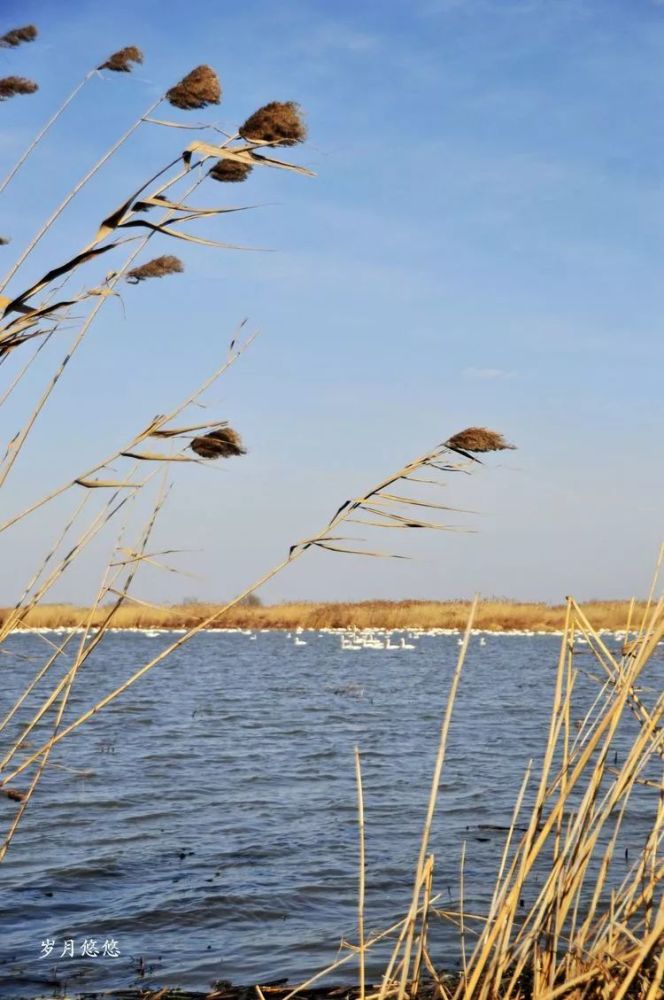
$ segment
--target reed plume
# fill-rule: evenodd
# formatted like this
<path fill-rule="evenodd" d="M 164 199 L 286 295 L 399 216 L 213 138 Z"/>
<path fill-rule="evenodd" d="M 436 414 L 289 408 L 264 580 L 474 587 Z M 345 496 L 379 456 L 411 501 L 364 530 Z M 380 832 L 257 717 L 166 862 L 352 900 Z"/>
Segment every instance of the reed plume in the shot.
<path fill-rule="evenodd" d="M 98 68 L 99 70 L 106 69 L 115 72 L 131 72 L 135 64 L 142 64 L 144 59 L 142 51 L 135 46 L 128 46 L 114 53 L 103 63 Z"/>
<path fill-rule="evenodd" d="M 181 273 L 185 270 L 181 261 L 176 257 L 172 255 L 163 255 L 128 271 L 126 278 L 129 283 L 136 284 L 144 280 L 152 278 L 160 278 L 170 274 Z"/>
<path fill-rule="evenodd" d="M 171 105 L 183 110 L 204 109 L 209 104 L 219 104 L 221 99 L 221 86 L 217 75 L 213 69 L 205 64 L 197 67 L 188 74 L 177 84 L 168 90 L 165 96 Z"/>
<path fill-rule="evenodd" d="M 470 427 L 449 438 L 445 443 L 448 447 L 462 451 L 476 453 L 485 453 L 504 450 L 513 450 L 515 446 L 506 441 L 502 434 L 483 427 Z"/>
<path fill-rule="evenodd" d="M 213 180 L 221 182 L 241 182 L 246 180 L 253 168 L 251 164 L 241 162 L 228 159 L 219 159 L 209 171 L 209 175 Z"/>
<path fill-rule="evenodd" d="M 19 28 L 12 29 L 0 37 L 0 47 L 16 47 L 21 44 L 34 41 L 38 34 L 37 26 L 31 25 L 27 25 Z"/>
<path fill-rule="evenodd" d="M 200 457 L 206 459 L 227 458 L 247 454 L 239 434 L 232 427 L 224 427 L 211 432 L 205 435 L 196 437 L 191 441 L 190 448 Z"/>
<path fill-rule="evenodd" d="M 0 245 L 6 245 L 10 242 L 10 238 L 0 236 Z"/>
<path fill-rule="evenodd" d="M 17 95 L 25 95 L 34 93 L 39 89 L 37 84 L 33 81 L 26 78 L 12 75 L 4 78 L 0 78 L 0 102 Z"/>
<path fill-rule="evenodd" d="M 254 142 L 262 142 L 282 146 L 292 146 L 305 141 L 307 134 L 307 130 L 301 116 L 299 105 L 294 102 L 271 102 L 261 107 L 249 117 L 239 129 L 239 133 L 244 139 Z"/>

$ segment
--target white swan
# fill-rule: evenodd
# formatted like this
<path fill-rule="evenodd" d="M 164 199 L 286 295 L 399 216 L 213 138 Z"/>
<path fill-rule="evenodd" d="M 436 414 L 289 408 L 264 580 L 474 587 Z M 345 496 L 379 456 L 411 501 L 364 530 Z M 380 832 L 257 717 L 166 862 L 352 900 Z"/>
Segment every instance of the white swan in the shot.
<path fill-rule="evenodd" d="M 352 650 L 354 651 L 363 649 L 363 645 L 350 639 L 345 636 L 341 636 L 341 648 L 344 650 Z"/>
<path fill-rule="evenodd" d="M 296 636 L 294 640 L 294 645 L 297 646 L 303 646 L 307 645 L 307 644 L 306 640 L 304 640 L 300 639 L 296 634 Z"/>
<path fill-rule="evenodd" d="M 412 650 L 417 647 L 413 644 L 406 643 L 404 637 L 401 637 L 400 644 L 400 648 L 406 650 Z"/>

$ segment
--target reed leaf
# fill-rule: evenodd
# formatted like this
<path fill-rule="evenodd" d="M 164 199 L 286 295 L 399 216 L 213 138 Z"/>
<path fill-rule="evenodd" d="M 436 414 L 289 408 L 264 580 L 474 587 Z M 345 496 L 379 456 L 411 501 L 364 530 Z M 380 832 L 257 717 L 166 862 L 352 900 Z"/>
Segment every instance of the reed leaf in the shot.
<path fill-rule="evenodd" d="M 315 173 L 307 168 L 253 152 L 250 146 L 244 149 L 233 149 L 196 140 L 187 146 L 185 153 L 189 154 L 198 153 L 206 157 L 213 157 L 224 160 L 226 159 L 252 167 L 262 165 L 291 171 L 306 176 L 314 177 Z"/>

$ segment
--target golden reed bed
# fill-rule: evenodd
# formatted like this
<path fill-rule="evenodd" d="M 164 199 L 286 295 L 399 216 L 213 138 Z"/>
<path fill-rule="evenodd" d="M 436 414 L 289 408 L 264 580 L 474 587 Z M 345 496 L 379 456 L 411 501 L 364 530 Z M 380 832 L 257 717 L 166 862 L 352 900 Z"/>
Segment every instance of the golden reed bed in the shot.
<path fill-rule="evenodd" d="M 410 601 L 375 601 L 326 603 L 298 602 L 263 607 L 237 606 L 225 613 L 218 624 L 225 628 L 334 628 L 338 627 L 377 628 L 464 628 L 468 620 L 470 601 Z M 478 605 L 475 628 L 486 630 L 562 630 L 565 622 L 565 605 L 487 600 Z M 165 607 L 127 606 L 118 608 L 109 625 L 120 628 L 190 628 L 211 617 L 219 605 L 208 603 L 190 603 Z M 31 608 L 21 623 L 20 628 L 52 628 L 75 627 L 90 620 L 91 610 L 66 604 L 46 604 Z M 581 606 L 595 629 L 624 630 L 630 614 L 630 601 L 589 601 Z M 93 623 L 98 625 L 106 616 L 109 609 L 99 608 L 91 614 Z M 635 620 L 640 620 L 646 604 L 635 604 L 631 613 Z M 10 612 L 3 608 L 0 612 L 0 624 L 4 623 Z"/>

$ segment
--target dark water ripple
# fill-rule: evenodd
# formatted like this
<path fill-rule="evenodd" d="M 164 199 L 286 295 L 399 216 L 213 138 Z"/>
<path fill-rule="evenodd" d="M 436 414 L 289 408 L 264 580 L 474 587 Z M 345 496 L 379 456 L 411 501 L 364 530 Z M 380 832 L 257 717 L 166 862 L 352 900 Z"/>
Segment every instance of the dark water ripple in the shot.
<path fill-rule="evenodd" d="M 334 959 L 340 939 L 354 937 L 357 891 L 357 839 L 353 747 L 362 749 L 367 831 L 367 923 L 376 930 L 401 917 L 406 908 L 446 695 L 458 651 L 455 637 L 421 637 L 414 651 L 344 653 L 337 636 L 308 634 L 306 646 L 296 647 L 282 634 L 201 634 L 67 740 L 52 754 L 52 761 L 86 774 L 48 768 L 2 868 L 0 896 L 0 996 L 33 996 L 62 983 L 70 990 L 156 984 L 203 988 L 219 977 L 239 982 L 305 977 Z M 541 755 L 552 697 L 559 639 L 551 636 L 493 637 L 482 647 L 473 639 L 457 702 L 431 845 L 437 859 L 435 885 L 444 905 L 457 900 L 461 843 L 466 840 L 466 907 L 485 907 L 499 859 L 506 827 L 527 762 Z M 69 718 L 86 708 L 169 642 L 167 635 L 114 634 L 92 655 L 73 691 Z M 2 662 L 2 710 L 12 703 L 46 646 L 38 635 L 10 636 Z M 654 815 L 655 797 L 638 788 L 631 800 L 617 855 L 638 850 Z M 120 958 L 60 959 L 63 939 L 117 939 Z M 441 924 L 433 928 L 436 953 L 453 965 L 457 951 L 453 931 Z M 597 690 L 583 674 L 578 678 L 579 719 Z M 654 661 L 648 681 L 655 699 L 664 677 L 661 659 Z M 52 956 L 40 960 L 40 942 L 48 937 L 57 940 Z M 622 753 L 634 731 L 628 720 L 615 745 Z M 385 950 L 370 962 L 369 975 L 378 975 Z M 334 975 L 339 982 L 356 974 L 351 964 Z M 4 824 L 16 806 L 1 799 Z"/>

